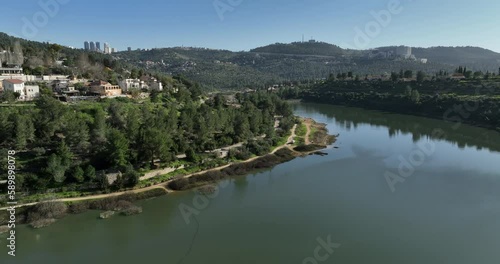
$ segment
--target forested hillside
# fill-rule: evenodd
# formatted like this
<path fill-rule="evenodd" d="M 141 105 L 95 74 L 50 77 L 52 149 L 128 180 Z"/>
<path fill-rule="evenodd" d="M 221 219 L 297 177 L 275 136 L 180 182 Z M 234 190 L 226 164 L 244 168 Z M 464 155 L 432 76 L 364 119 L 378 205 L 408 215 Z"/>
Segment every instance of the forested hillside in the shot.
<path fill-rule="evenodd" d="M 126 99 L 116 99 L 67 105 L 47 96 L 43 96 L 35 102 L 35 105 L 7 106 L 0 107 L 0 148 L 4 154 L 9 150 L 16 150 L 17 169 L 16 186 L 17 192 L 28 194 L 44 192 L 48 189 L 58 192 L 63 191 L 91 191 L 134 186 L 138 181 L 138 170 L 147 170 L 156 166 L 170 166 L 177 161 L 176 155 L 186 154 L 188 164 L 195 166 L 201 164 L 208 166 L 213 157 L 203 153 L 210 150 L 254 139 L 266 135 L 265 139 L 253 142 L 239 152 L 231 153 L 231 158 L 247 158 L 254 154 L 267 153 L 284 135 L 276 133 L 287 133 L 293 125 L 294 119 L 290 106 L 275 95 L 266 93 L 238 94 L 232 104 L 227 104 L 225 98 L 219 95 L 203 103 L 200 99 L 204 97 L 198 93 L 194 87 L 182 86 L 177 93 L 172 94 L 168 91 L 153 94 L 151 100 L 137 101 Z M 97 173 L 102 170 L 122 171 L 123 175 L 111 188 L 105 179 Z M 275 132 L 275 116 L 284 116 L 280 123 L 281 131 Z M 7 162 L 3 161 L 1 166 L 6 166 Z"/>
<path fill-rule="evenodd" d="M 347 55 L 349 52 L 343 49 L 338 46 L 323 42 L 309 41 L 311 42 L 295 42 L 287 44 L 283 43 L 278 43 L 262 47 L 256 48 L 251 50 L 251 52 L 262 53 L 290 54 L 297 55 L 307 55 L 330 56 L 338 56 Z"/>
<path fill-rule="evenodd" d="M 372 75 L 378 75 L 398 71 L 403 68 L 433 74 L 440 71 L 452 72 L 460 65 L 467 65 L 470 70 L 496 72 L 499 65 L 498 54 L 484 49 L 468 47 L 464 48 L 453 48 L 449 47 L 424 49 L 420 48 L 414 49 L 414 55 L 418 58 L 428 58 L 428 63 L 424 64 L 417 61 L 394 59 L 370 59 L 367 51 L 344 50 L 337 46 L 321 42 L 312 42 L 288 44 L 275 44 L 254 49 L 249 52 L 233 52 L 225 50 L 214 50 L 199 48 L 172 48 L 125 52 L 121 52 L 116 55 L 119 59 L 131 64 L 151 70 L 175 75 L 182 74 L 202 84 L 205 88 L 218 89 L 260 88 L 284 82 L 305 82 L 327 78 L 331 73 L 354 72 L 359 76 Z M 379 50 L 393 49 L 396 47 L 384 47 Z"/>
<path fill-rule="evenodd" d="M 286 93 L 290 95 L 294 95 L 307 101 L 313 102 L 360 107 L 369 109 L 389 111 L 397 113 L 426 116 L 456 123 L 465 123 L 489 128 L 500 131 L 500 78 L 484 80 L 479 79 L 459 82 L 453 81 L 424 81 L 407 83 L 395 81 L 368 82 L 360 81 L 350 81 L 334 80 L 315 85 L 300 91 Z"/>

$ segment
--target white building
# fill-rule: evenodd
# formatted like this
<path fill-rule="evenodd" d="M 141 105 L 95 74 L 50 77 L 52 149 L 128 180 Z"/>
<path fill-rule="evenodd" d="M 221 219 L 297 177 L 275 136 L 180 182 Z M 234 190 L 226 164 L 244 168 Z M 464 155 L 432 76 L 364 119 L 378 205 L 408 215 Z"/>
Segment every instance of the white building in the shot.
<path fill-rule="evenodd" d="M 38 85 L 26 85 L 25 88 L 25 100 L 29 101 L 39 97 L 40 95 L 40 90 Z"/>
<path fill-rule="evenodd" d="M 122 90 L 126 92 L 130 90 L 131 89 L 141 89 L 152 90 L 161 91 L 163 90 L 163 86 L 161 82 L 158 82 L 155 78 L 151 77 L 141 77 L 141 79 L 125 79 L 119 82 L 119 85 Z"/>
<path fill-rule="evenodd" d="M 40 91 L 39 86 L 35 85 L 26 85 L 25 86 L 24 81 L 17 79 L 6 79 L 2 81 L 4 91 L 9 91 L 17 93 L 19 93 L 19 100 L 26 100 L 24 101 L 32 100 L 40 96 Z"/>
<path fill-rule="evenodd" d="M 104 53 L 106 54 L 110 54 L 111 52 L 111 51 L 110 47 L 108 43 L 104 43 Z"/>
<path fill-rule="evenodd" d="M 127 92 L 131 89 L 143 89 L 143 87 L 144 83 L 138 79 L 125 79 L 121 81 L 119 81 L 119 85 L 122 90 L 126 92 Z"/>
<path fill-rule="evenodd" d="M 19 99 L 22 100 L 24 100 L 25 96 L 25 88 L 24 81 L 17 79 L 6 79 L 2 81 L 4 91 L 10 91 L 15 93 L 19 93 L 20 95 Z"/>

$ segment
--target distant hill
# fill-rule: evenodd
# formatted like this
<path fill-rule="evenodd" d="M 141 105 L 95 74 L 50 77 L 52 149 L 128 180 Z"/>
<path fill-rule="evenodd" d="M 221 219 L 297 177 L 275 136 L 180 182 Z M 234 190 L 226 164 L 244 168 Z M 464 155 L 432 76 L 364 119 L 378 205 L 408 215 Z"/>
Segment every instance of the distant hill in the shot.
<path fill-rule="evenodd" d="M 451 72 L 459 66 L 466 66 L 468 69 L 497 72 L 500 65 L 500 54 L 486 49 L 475 47 L 451 47 L 413 48 L 413 54 L 418 58 L 428 58 L 428 63 L 424 64 L 417 61 L 376 58 L 366 56 L 373 51 L 358 51 L 343 49 L 330 43 L 311 41 L 307 42 L 279 43 L 253 49 L 249 52 L 238 52 L 201 48 L 180 47 L 118 52 L 110 55 L 70 48 L 55 44 L 43 43 L 16 38 L 0 32 L 0 61 L 21 64 L 27 73 L 37 75 L 54 73 L 55 74 L 78 75 L 107 80 L 116 84 L 116 80 L 128 76 L 131 69 L 135 67 L 145 69 L 149 73 L 185 76 L 209 89 L 225 89 L 258 88 L 282 82 L 305 82 L 325 78 L 332 74 L 352 72 L 361 77 L 368 74 L 376 75 L 404 70 L 423 71 L 431 74 L 443 70 Z M 397 47 L 382 47 L 378 50 L 393 50 Z"/>
<path fill-rule="evenodd" d="M 500 54 L 490 50 L 478 47 L 441 47 L 421 48 L 412 48 L 412 53 L 418 58 L 426 58 L 433 62 L 438 63 L 458 66 L 459 65 L 467 65 L 474 68 L 483 69 L 492 68 L 494 69 L 499 67 L 500 63 Z M 376 48 L 379 50 L 385 50 L 396 49 L 394 45 L 389 47 Z"/>
<path fill-rule="evenodd" d="M 339 56 L 345 54 L 345 50 L 335 45 L 323 42 L 310 41 L 308 42 L 294 42 L 289 44 L 279 43 L 257 48 L 251 50 L 251 52 L 264 53 L 284 54 L 293 55 L 305 55 L 328 56 Z"/>
<path fill-rule="evenodd" d="M 430 48 L 414 48 L 413 53 L 418 57 L 428 58 L 442 63 L 457 64 L 465 65 L 466 64 L 486 64 L 493 63 L 497 66 L 500 62 L 500 54 L 490 50 L 478 47 L 434 47 Z"/>

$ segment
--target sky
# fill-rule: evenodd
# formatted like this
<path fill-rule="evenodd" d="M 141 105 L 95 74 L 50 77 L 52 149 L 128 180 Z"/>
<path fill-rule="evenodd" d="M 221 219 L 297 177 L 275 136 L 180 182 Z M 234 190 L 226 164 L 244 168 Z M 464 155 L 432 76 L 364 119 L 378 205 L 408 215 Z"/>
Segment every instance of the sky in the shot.
<path fill-rule="evenodd" d="M 416 47 L 447 46 L 478 46 L 500 52 L 500 1 L 494 0 L 334 0 L 145 0 L 138 1 L 121 0 L 24 0 L 2 2 L 0 17 L 0 32 L 36 41 L 46 41 L 83 49 L 84 40 L 106 42 L 119 50 L 124 50 L 128 47 L 137 48 L 155 48 L 181 46 L 190 46 L 241 51 L 279 42 L 286 43 L 303 40 L 301 36 L 338 45 L 344 48 L 363 49 L 394 45 L 404 45 Z"/>

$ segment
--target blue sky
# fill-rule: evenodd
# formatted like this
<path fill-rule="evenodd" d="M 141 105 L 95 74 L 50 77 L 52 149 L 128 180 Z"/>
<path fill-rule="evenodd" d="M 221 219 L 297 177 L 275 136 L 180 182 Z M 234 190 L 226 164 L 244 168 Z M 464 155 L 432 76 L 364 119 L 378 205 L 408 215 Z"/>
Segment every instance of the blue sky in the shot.
<path fill-rule="evenodd" d="M 2 2 L 0 19 L 0 31 L 28 39 L 53 42 L 81 48 L 85 40 L 106 42 L 122 51 L 129 46 L 133 48 L 145 48 L 183 46 L 191 46 L 226 49 L 239 51 L 278 42 L 300 41 L 303 36 L 351 48 L 370 48 L 389 45 L 405 45 L 422 47 L 437 46 L 479 46 L 500 52 L 500 0 L 453 1 L 419 0 L 399 0 L 398 12 L 391 14 L 390 22 L 382 27 L 373 16 L 371 12 L 387 12 L 389 3 L 395 0 L 176 0 L 106 1 L 102 0 L 24 0 Z M 357 29 L 366 34 L 366 25 L 377 26 L 371 36 L 360 38 Z M 49 11 L 44 11 L 43 3 L 51 3 Z M 57 1 L 56 12 L 52 12 Z"/>

